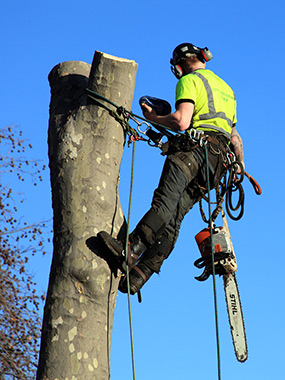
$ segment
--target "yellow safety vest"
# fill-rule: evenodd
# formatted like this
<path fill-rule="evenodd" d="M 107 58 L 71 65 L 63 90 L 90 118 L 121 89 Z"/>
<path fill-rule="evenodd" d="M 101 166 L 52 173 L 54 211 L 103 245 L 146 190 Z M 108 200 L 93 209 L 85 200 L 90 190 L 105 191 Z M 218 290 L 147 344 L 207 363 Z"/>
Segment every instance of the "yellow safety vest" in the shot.
<path fill-rule="evenodd" d="M 236 122 L 236 98 L 234 93 L 230 86 L 223 80 L 211 71 L 204 69 L 200 69 L 182 77 L 179 81 L 176 88 L 176 108 L 179 103 L 189 101 L 194 103 L 195 107 L 191 123 L 191 127 L 196 129 L 205 131 L 210 130 L 224 133 L 229 140 L 230 138 L 232 129 Z"/>

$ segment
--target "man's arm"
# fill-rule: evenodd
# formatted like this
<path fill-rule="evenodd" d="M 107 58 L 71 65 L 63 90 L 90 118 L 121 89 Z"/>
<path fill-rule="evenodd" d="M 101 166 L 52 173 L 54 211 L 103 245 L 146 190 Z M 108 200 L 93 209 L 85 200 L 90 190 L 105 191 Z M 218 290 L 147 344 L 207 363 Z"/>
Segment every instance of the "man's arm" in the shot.
<path fill-rule="evenodd" d="M 231 145 L 232 143 L 234 153 L 238 161 L 242 163 L 243 167 L 245 167 L 244 163 L 244 159 L 243 146 L 242 140 L 238 132 L 237 131 L 236 127 L 234 127 L 232 128 L 231 139 Z"/>
<path fill-rule="evenodd" d="M 149 120 L 165 126 L 171 129 L 176 132 L 179 131 L 183 131 L 189 128 L 193 114 L 194 110 L 194 104 L 190 102 L 183 102 L 178 105 L 177 110 L 173 113 L 163 116 L 157 115 L 155 111 L 150 107 L 145 104 L 142 104 L 142 110 L 145 118 Z"/>

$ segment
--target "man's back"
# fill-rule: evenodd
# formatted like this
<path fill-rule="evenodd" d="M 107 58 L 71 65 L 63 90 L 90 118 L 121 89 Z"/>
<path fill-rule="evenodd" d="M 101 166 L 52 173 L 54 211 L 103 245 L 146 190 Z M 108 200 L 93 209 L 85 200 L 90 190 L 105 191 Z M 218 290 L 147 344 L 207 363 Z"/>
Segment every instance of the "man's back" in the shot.
<path fill-rule="evenodd" d="M 210 70 L 204 69 L 199 69 L 182 77 L 179 81 L 176 88 L 176 107 L 179 103 L 189 101 L 195 104 L 195 107 L 192 120 L 192 127 L 199 129 L 205 130 L 207 126 L 214 130 L 219 130 L 221 129 L 230 135 L 232 127 L 236 122 L 236 101 L 234 93 L 230 86 L 222 79 Z"/>

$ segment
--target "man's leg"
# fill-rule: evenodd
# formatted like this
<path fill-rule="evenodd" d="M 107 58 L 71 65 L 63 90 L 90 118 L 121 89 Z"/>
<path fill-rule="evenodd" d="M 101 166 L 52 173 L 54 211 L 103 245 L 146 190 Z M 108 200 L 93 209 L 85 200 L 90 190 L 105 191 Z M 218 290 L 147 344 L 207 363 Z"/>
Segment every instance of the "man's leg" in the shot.
<path fill-rule="evenodd" d="M 153 273 L 159 273 L 161 267 L 165 259 L 168 258 L 173 249 L 176 242 L 181 224 L 184 217 L 193 206 L 200 198 L 199 194 L 194 189 L 193 191 L 186 189 L 183 193 L 181 197 L 175 213 L 170 222 L 166 227 L 161 237 L 157 239 L 153 245 L 143 253 L 136 265 L 132 267 L 129 275 L 130 281 L 130 291 L 132 295 L 139 291 L 142 287 L 149 279 Z M 126 277 L 122 277 L 119 286 L 119 291 L 126 293 L 127 291 Z"/>
<path fill-rule="evenodd" d="M 174 247 L 184 217 L 194 205 L 201 197 L 200 192 L 194 182 L 198 175 L 201 181 L 206 181 L 205 176 L 205 170 L 200 171 L 205 165 L 205 155 L 203 150 L 199 148 L 200 157 L 198 158 L 196 153 L 190 152 L 185 153 L 181 152 L 171 158 L 174 161 L 165 165 L 165 172 L 162 176 L 158 188 L 155 190 L 151 209 L 140 222 L 137 227 L 148 236 L 149 241 L 154 240 L 153 244 L 143 253 L 138 262 L 130 272 L 130 288 L 131 294 L 135 294 L 148 280 L 154 272 L 158 273 L 163 262 L 170 254 Z M 179 173 L 183 172 L 186 179 L 186 183 L 189 183 L 180 194 L 174 179 L 177 172 L 173 175 L 167 166 L 179 168 Z M 222 165 L 219 155 L 210 152 L 209 157 L 212 170 L 211 183 L 213 185 L 217 179 L 216 174 L 219 165 Z M 165 224 L 163 230 L 163 234 L 157 239 L 158 233 L 154 233 L 155 227 L 160 224 L 154 222 L 159 216 L 163 219 Z M 119 289 L 123 292 L 127 291 L 125 278 L 121 279 Z M 178 193 L 180 197 L 178 203 L 175 200 Z M 170 221 L 167 224 L 167 216 L 171 215 Z M 156 217 L 152 218 L 152 214 Z M 153 227 L 150 223 L 154 223 Z"/>
<path fill-rule="evenodd" d="M 125 243 L 110 236 L 107 232 L 103 231 L 98 233 L 98 238 L 107 249 L 113 260 L 116 261 L 121 270 L 125 271 L 124 267 L 126 254 L 128 255 L 129 263 L 131 266 L 145 250 L 151 247 L 162 234 L 166 226 L 176 212 L 177 206 L 183 192 L 188 184 L 187 178 L 184 173 L 178 165 L 172 161 L 166 160 L 159 184 L 158 188 L 155 190 L 151 208 L 140 221 L 134 231 L 130 234 L 129 241 L 130 242 L 128 252 L 124 253 L 125 247 Z"/>
<path fill-rule="evenodd" d="M 165 163 L 158 187 L 154 192 L 151 208 L 150 209 L 139 222 L 135 230 L 148 244 L 150 247 L 161 236 L 164 230 L 168 225 L 173 217 L 177 212 L 178 205 L 189 184 L 189 179 L 188 177 L 178 164 L 170 159 L 167 159 Z M 198 166 L 191 178 L 193 179 L 198 170 Z"/>

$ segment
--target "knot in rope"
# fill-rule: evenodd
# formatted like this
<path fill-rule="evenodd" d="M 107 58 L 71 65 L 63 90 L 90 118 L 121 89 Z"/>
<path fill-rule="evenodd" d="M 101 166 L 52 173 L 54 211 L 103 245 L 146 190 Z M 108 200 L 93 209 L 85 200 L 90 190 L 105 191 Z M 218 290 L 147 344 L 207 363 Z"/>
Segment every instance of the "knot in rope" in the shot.
<path fill-rule="evenodd" d="M 93 102 L 95 104 L 101 107 L 107 111 L 111 117 L 113 117 L 122 126 L 124 131 L 129 136 L 128 147 L 132 142 L 140 140 L 144 140 L 138 133 L 135 129 L 130 126 L 129 121 L 130 117 L 139 124 L 133 117 L 131 112 L 127 110 L 122 106 L 117 105 L 109 99 L 87 88 L 86 90 L 88 96 Z M 103 101 L 113 106 L 116 110 L 109 108 Z"/>

